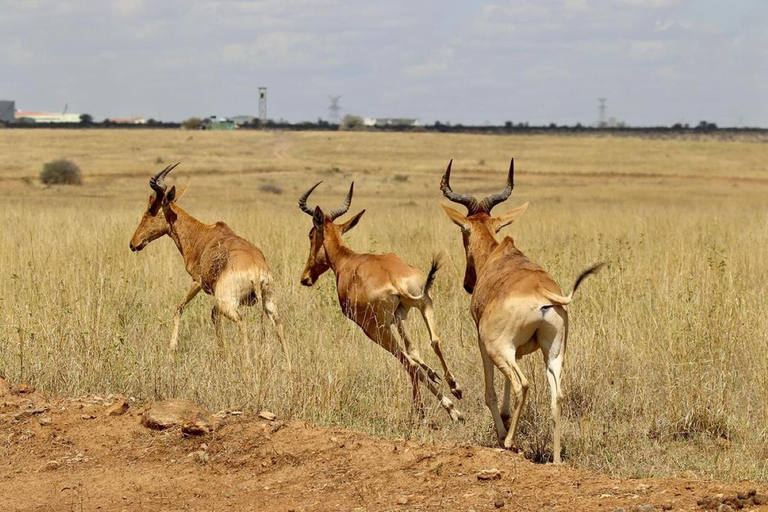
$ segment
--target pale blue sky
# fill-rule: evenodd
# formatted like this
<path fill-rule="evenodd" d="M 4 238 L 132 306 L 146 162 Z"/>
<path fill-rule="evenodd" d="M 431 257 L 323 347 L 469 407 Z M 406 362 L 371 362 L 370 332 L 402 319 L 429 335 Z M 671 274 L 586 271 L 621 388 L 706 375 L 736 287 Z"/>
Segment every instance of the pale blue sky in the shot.
<path fill-rule="evenodd" d="M 0 0 L 0 99 L 15 99 L 19 109 L 60 110 L 67 102 L 71 111 L 88 112 L 98 118 L 138 115 L 176 121 L 194 115 L 256 114 L 256 86 L 269 87 L 269 117 L 299 121 L 327 117 L 328 94 L 341 95 L 342 113 L 384 117 L 417 117 L 426 122 L 437 120 L 469 124 L 485 122 L 592 123 L 597 119 L 597 97 L 608 97 L 608 113 L 633 125 L 715 122 L 721 125 L 768 126 L 768 2 L 761 0 L 629 0 L 410 1 L 320 0 L 212 1 Z"/>

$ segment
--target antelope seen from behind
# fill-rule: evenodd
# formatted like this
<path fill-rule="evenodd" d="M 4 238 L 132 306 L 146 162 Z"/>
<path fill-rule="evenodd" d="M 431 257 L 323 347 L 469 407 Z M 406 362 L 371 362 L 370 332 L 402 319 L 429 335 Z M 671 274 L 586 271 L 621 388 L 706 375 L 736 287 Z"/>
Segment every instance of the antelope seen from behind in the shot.
<path fill-rule="evenodd" d="M 395 254 L 357 254 L 344 243 L 342 235 L 356 226 L 365 210 L 343 223 L 336 225 L 335 220 L 348 212 L 352 199 L 354 183 L 350 186 L 349 192 L 342 206 L 326 213 L 318 206 L 312 211 L 306 204 L 308 198 L 319 182 L 303 194 L 298 202 L 301 210 L 312 217 L 313 226 L 309 233 L 310 251 L 301 279 L 301 285 L 312 286 L 320 276 L 330 268 L 334 273 L 339 301 L 343 313 L 360 327 L 370 339 L 392 354 L 404 367 L 411 379 L 414 405 L 420 412 L 419 384 L 425 385 L 455 422 L 464 418 L 449 398 L 441 394 L 436 386 L 440 381 L 439 375 L 422 360 L 418 350 L 406 332 L 404 322 L 410 309 L 417 308 L 425 321 L 433 348 L 441 363 L 446 380 L 454 396 L 461 398 L 462 392 L 446 364 L 435 329 L 434 313 L 429 290 L 439 266 L 438 260 L 434 260 L 426 278 L 418 269 L 404 263 Z M 404 351 L 399 345 L 392 331 L 394 324 L 404 345 Z"/>
<path fill-rule="evenodd" d="M 550 275 L 516 248 L 512 238 L 506 237 L 499 243 L 495 234 L 520 217 L 528 207 L 527 203 L 497 217 L 491 217 L 491 209 L 510 197 L 514 184 L 514 159 L 510 165 L 506 187 L 501 193 L 491 195 L 480 201 L 468 194 L 454 193 L 450 186 L 451 160 L 442 179 L 440 188 L 446 198 L 467 208 L 467 215 L 441 204 L 448 217 L 461 228 L 466 255 L 465 290 L 471 294 L 471 313 L 477 328 L 485 382 L 485 401 L 492 414 L 499 443 L 506 448 L 512 448 L 515 435 L 529 385 L 517 362 L 523 356 L 541 349 L 543 353 L 551 395 L 551 407 L 554 426 L 553 457 L 555 463 L 561 463 L 561 401 L 563 397 L 561 377 L 565 354 L 568 329 L 568 314 L 566 309 L 580 283 L 603 264 L 598 264 L 582 272 L 575 281 L 572 292 L 566 296 Z M 494 367 L 499 369 L 505 377 L 504 401 L 500 412 L 494 385 Z M 515 401 L 514 411 L 510 416 L 510 386 L 514 389 Z"/>
<path fill-rule="evenodd" d="M 180 319 L 186 305 L 202 290 L 216 298 L 210 317 L 215 325 L 220 351 L 224 349 L 220 317 L 225 316 L 238 326 L 242 340 L 250 358 L 251 352 L 245 323 L 238 310 L 241 305 L 255 305 L 260 297 L 264 313 L 269 318 L 276 330 L 290 372 L 290 362 L 284 337 L 283 329 L 274 300 L 272 285 L 273 279 L 263 253 L 254 245 L 234 233 L 225 223 L 205 224 L 196 219 L 175 203 L 177 199 L 175 186 L 168 191 L 163 179 L 179 164 L 175 164 L 164 169 L 150 179 L 151 194 L 146 209 L 130 243 L 131 251 L 141 251 L 149 242 L 168 234 L 175 243 L 184 260 L 186 270 L 193 279 L 185 297 L 177 306 L 173 321 L 173 329 L 169 349 L 171 355 L 176 352 Z"/>

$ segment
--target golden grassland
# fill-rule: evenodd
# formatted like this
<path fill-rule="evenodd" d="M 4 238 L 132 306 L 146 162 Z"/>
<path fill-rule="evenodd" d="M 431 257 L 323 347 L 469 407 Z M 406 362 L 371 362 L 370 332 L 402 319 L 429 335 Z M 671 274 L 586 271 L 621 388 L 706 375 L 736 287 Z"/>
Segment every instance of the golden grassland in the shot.
<path fill-rule="evenodd" d="M 767 145 L 752 141 L 423 134 L 135 131 L 2 130 L 0 142 L 0 376 L 31 383 L 51 392 L 72 394 L 122 392 L 147 400 L 172 396 L 191 398 L 211 408 L 268 408 L 281 416 L 358 429 L 379 435 L 494 445 L 490 416 L 484 404 L 481 366 L 468 297 L 461 287 L 465 261 L 459 233 L 438 207 L 440 177 L 449 158 L 454 158 L 454 189 L 482 195 L 502 189 L 509 156 L 517 158 L 516 190 L 499 212 L 530 200 L 527 214 L 505 231 L 528 256 L 545 266 L 567 292 L 580 269 L 600 260 L 611 264 L 584 284 L 570 308 L 571 328 L 565 372 L 564 457 L 567 463 L 626 476 L 675 475 L 687 470 L 705 478 L 768 480 L 768 266 Z M 469 419 L 455 426 L 427 393 L 422 398 L 428 410 L 426 422 L 412 413 L 408 378 L 393 358 L 371 342 L 339 310 L 332 277 L 326 274 L 312 290 L 297 282 L 307 256 L 310 219 L 295 206 L 300 193 L 319 179 L 326 180 L 309 202 L 338 206 L 351 180 L 357 183 L 351 212 L 368 209 L 360 224 L 346 238 L 356 251 L 393 252 L 425 271 L 433 253 L 445 249 L 450 255 L 432 290 L 444 352 L 466 395 L 457 405 Z M 179 356 L 172 362 L 166 356 L 173 311 L 190 282 L 174 243 L 164 237 L 136 255 L 127 248 L 149 194 L 148 175 L 175 161 L 183 162 L 168 181 L 191 186 L 179 204 L 206 223 L 221 220 L 263 249 L 275 275 L 278 303 L 290 346 L 294 372 L 288 376 L 274 331 L 262 328 L 258 309 L 248 311 L 249 330 L 260 354 L 253 368 L 245 363 L 234 325 L 225 324 L 229 355 L 219 358 L 209 314 L 213 299 L 202 294 L 190 304 L 182 321 Z M 551 440 L 547 384 L 540 355 L 526 356 L 522 367 L 533 383 L 518 439 L 527 456 L 546 461 Z M 83 167 L 85 186 L 42 188 L 35 179 L 45 161 L 68 157 Z M 413 311 L 408 323 L 426 361 L 437 368 L 422 321 Z M 284 190 L 279 196 L 259 189 L 272 184 Z"/>

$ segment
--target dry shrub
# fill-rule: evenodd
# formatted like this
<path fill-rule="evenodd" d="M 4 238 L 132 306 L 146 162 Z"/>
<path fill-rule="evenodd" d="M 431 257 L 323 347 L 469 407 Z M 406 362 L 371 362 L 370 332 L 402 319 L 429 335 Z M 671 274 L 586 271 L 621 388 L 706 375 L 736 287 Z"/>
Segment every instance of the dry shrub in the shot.
<path fill-rule="evenodd" d="M 80 168 L 74 163 L 65 159 L 61 159 L 45 163 L 40 174 L 40 179 L 42 183 L 46 184 L 78 185 L 82 185 L 82 174 Z"/>

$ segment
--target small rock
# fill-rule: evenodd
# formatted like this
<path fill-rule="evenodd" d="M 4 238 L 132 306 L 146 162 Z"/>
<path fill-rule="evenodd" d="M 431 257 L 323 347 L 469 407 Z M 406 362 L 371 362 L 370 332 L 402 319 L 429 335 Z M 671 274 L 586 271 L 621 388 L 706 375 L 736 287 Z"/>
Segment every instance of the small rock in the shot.
<path fill-rule="evenodd" d="M 125 414 L 129 410 L 129 406 L 128 402 L 124 399 L 120 399 L 107 408 L 105 412 L 106 416 L 119 416 Z"/>
<path fill-rule="evenodd" d="M 219 425 L 219 421 L 198 405 L 186 400 L 170 399 L 152 404 L 142 415 L 141 424 L 148 428 L 156 430 L 162 430 L 181 425 L 183 433 L 191 435 L 215 431 Z"/>
<path fill-rule="evenodd" d="M 487 469 L 480 470 L 477 474 L 477 480 L 496 480 L 502 478 L 502 472 L 495 468 L 491 468 Z"/>
<path fill-rule="evenodd" d="M 670 503 L 665 503 L 661 505 L 662 510 L 671 510 L 675 507 Z"/>
<path fill-rule="evenodd" d="M 205 451 L 209 450 L 208 449 L 208 445 L 206 443 L 202 443 L 200 446 L 200 450 Z"/>
<path fill-rule="evenodd" d="M 51 424 L 52 424 L 52 418 L 48 416 L 43 416 L 38 419 L 38 423 L 42 426 L 47 426 Z"/>
<path fill-rule="evenodd" d="M 49 409 L 46 407 L 39 408 L 29 408 L 21 411 L 13 416 L 16 421 L 21 421 L 26 419 L 34 415 L 41 414 L 47 411 Z"/>
<path fill-rule="evenodd" d="M 259 413 L 259 417 L 266 420 L 270 421 L 274 421 L 276 419 L 276 415 L 270 411 L 264 410 L 260 412 Z"/>
<path fill-rule="evenodd" d="M 501 498 L 497 498 L 494 502 L 494 507 L 497 508 L 503 508 L 505 504 L 505 501 Z"/>
<path fill-rule="evenodd" d="M 733 512 L 734 509 L 729 505 L 722 503 L 722 505 L 721 503 L 717 509 L 717 512 Z"/>
<path fill-rule="evenodd" d="M 398 497 L 397 503 L 401 505 L 405 505 L 408 504 L 408 498 L 406 497 L 400 497 L 399 499 Z"/>
<path fill-rule="evenodd" d="M 51 471 L 59 469 L 60 465 L 59 461 L 54 460 L 50 460 L 52 461 L 49 461 L 44 465 L 42 469 L 46 471 Z"/>
<path fill-rule="evenodd" d="M 639 493 L 644 493 L 650 489 L 651 487 L 651 485 L 647 484 L 640 484 L 636 487 L 636 491 Z"/>
<path fill-rule="evenodd" d="M 681 473 L 679 477 L 690 480 L 694 480 L 698 478 L 697 474 L 694 472 L 690 470 L 686 470 Z"/>
<path fill-rule="evenodd" d="M 649 504 L 641 504 L 643 505 L 639 505 L 632 508 L 632 512 L 653 512 L 655 511 L 655 507 L 653 505 Z"/>
<path fill-rule="evenodd" d="M 34 393 L 36 387 L 25 384 L 21 384 L 17 386 L 15 386 L 10 390 L 14 394 L 21 395 L 30 394 Z"/>
<path fill-rule="evenodd" d="M 80 417 L 84 420 L 89 420 L 96 419 L 96 416 L 94 415 L 88 414 L 84 414 Z"/>
<path fill-rule="evenodd" d="M 205 464 L 209 461 L 209 456 L 207 452 L 200 450 L 191 453 L 187 456 L 192 458 L 196 462 L 200 464 Z"/>
<path fill-rule="evenodd" d="M 752 496 L 752 499 L 755 505 L 763 505 L 768 504 L 768 496 L 764 494 L 761 494 L 757 493 Z"/>

